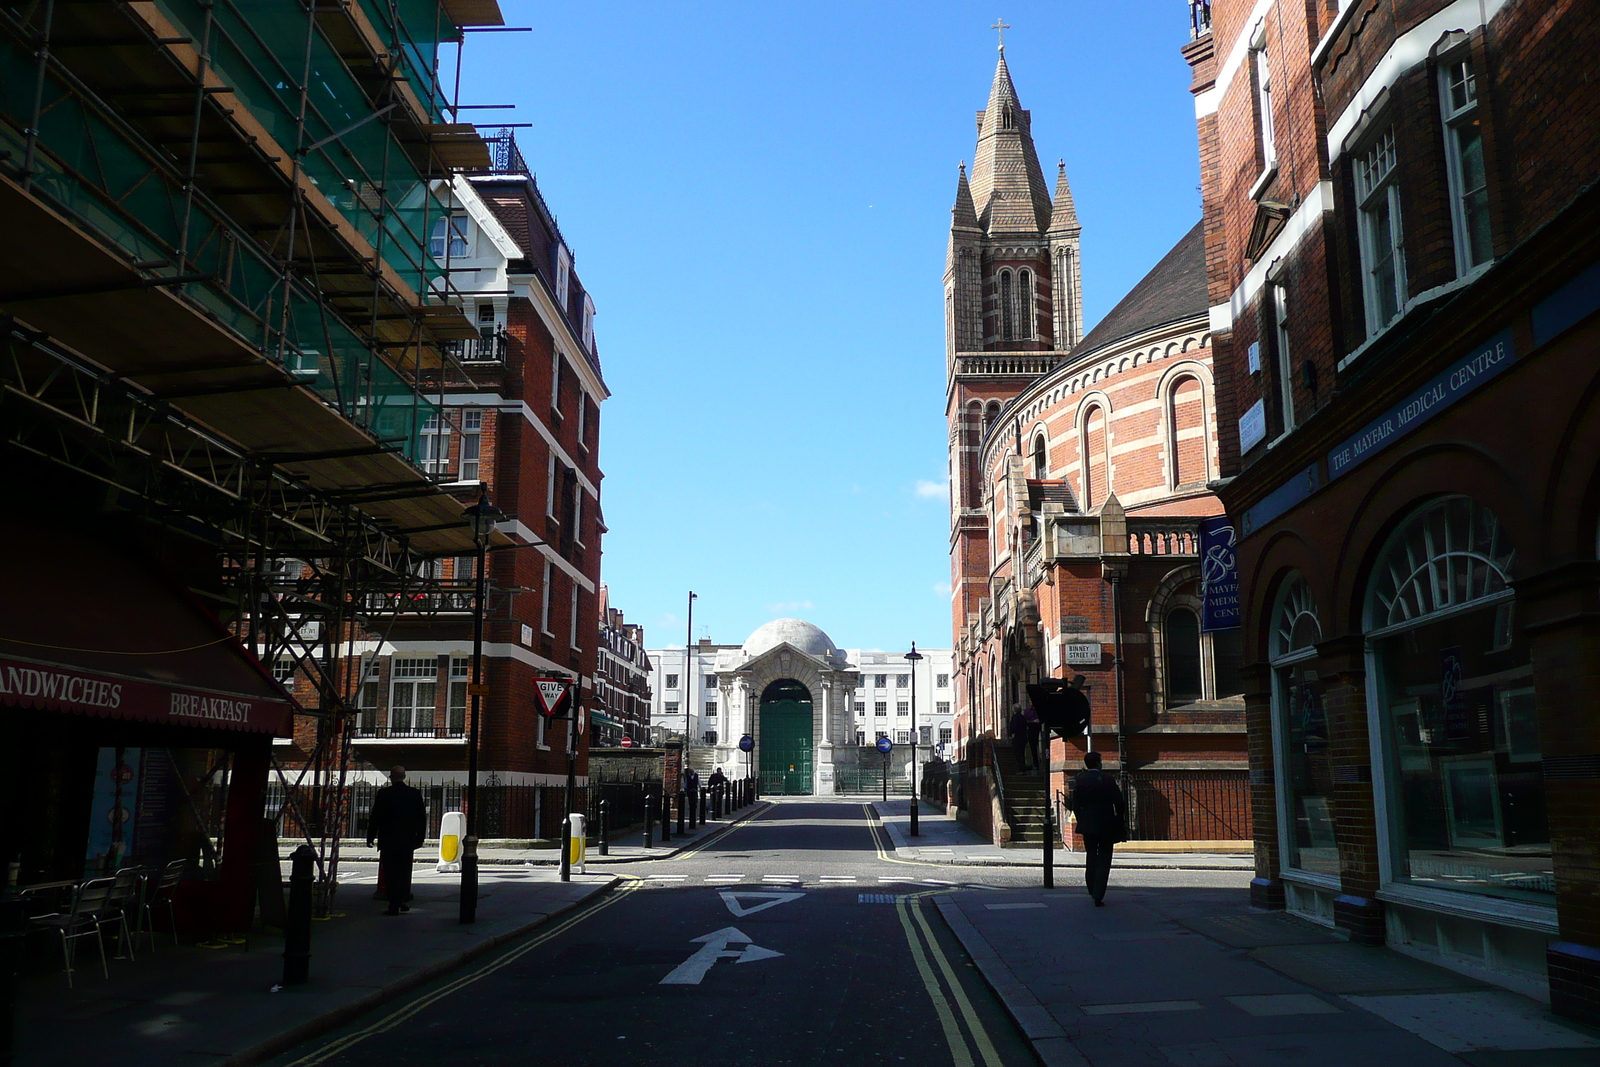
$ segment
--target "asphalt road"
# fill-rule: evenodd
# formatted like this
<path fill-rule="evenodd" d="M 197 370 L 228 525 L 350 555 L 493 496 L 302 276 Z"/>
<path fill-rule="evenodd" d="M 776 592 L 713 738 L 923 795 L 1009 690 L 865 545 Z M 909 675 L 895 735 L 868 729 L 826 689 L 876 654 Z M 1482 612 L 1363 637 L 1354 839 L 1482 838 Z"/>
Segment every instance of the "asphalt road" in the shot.
<path fill-rule="evenodd" d="M 458 972 L 273 1061 L 283 1067 L 535 1062 L 592 1065 L 952 1064 L 956 1067 L 1017 1067 L 1037 1063 L 1027 1044 L 945 925 L 929 897 L 954 887 L 981 887 L 997 894 L 1038 884 L 1038 870 L 964 867 L 899 860 L 864 802 L 804 799 L 782 800 L 751 819 L 669 860 L 616 867 L 625 884 L 597 902 Z M 1127 872 L 1116 872 L 1112 885 L 1181 877 L 1204 884 L 1206 872 Z M 1082 875 L 1064 870 L 1059 885 Z"/>

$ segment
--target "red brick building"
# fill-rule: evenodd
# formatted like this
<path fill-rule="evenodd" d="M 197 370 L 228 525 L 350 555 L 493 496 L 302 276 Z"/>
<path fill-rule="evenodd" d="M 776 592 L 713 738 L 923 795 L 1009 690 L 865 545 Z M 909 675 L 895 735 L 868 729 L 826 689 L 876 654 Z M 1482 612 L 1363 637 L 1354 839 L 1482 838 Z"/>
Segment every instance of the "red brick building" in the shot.
<path fill-rule="evenodd" d="M 1028 703 L 1027 684 L 1084 674 L 1094 715 L 1090 741 L 1133 791 L 1135 836 L 1216 840 L 1248 837 L 1243 714 L 1236 677 L 1237 629 L 1201 632 L 1198 524 L 1223 510 L 1207 484 L 1217 474 L 1217 440 L 1203 237 L 1197 224 L 1087 336 L 1082 331 L 1077 216 L 1062 165 L 1051 199 L 1002 53 L 979 133 L 973 173 L 959 175 L 946 272 L 955 700 L 956 805 L 970 823 L 1000 841 L 1040 840 L 1045 805 L 1063 796 L 1081 763 L 1084 741 L 1054 744 L 1048 775 L 1023 773 L 1006 742 L 1010 716 Z"/>
<path fill-rule="evenodd" d="M 440 410 L 422 429 L 422 466 L 464 501 L 477 500 L 481 485 L 507 518 L 498 528 L 511 540 L 488 553 L 482 716 L 479 742 L 480 836 L 547 837 L 558 833 L 571 772 L 576 810 L 584 810 L 591 709 L 595 707 L 600 614 L 600 405 L 607 397 L 594 336 L 594 303 L 575 272 L 574 257 L 508 132 L 495 143 L 495 172 L 456 179 L 444 192 L 453 210 L 432 229 L 433 254 L 446 264 L 479 335 L 458 342 L 453 360 L 434 381 Z M 391 765 L 403 765 L 430 802 L 430 820 L 462 803 L 468 756 L 475 558 L 462 556 L 426 564 L 444 591 L 427 594 L 383 634 L 365 634 L 352 648 L 362 662 L 353 750 L 357 780 L 376 785 Z M 582 698 L 576 716 L 548 721 L 538 710 L 536 677 L 580 678 Z M 354 833 L 360 836 L 369 792 L 356 791 Z M 295 741 L 301 753 L 309 750 L 309 737 Z"/>
<path fill-rule="evenodd" d="M 1595 847 L 1600 797 L 1600 694 L 1592 666 L 1600 625 L 1595 354 L 1600 341 L 1600 84 L 1593 79 L 1600 29 L 1591 5 L 1570 2 L 1228 3 L 1198 6 L 1191 61 L 1199 124 L 1223 479 L 1218 490 L 1237 525 L 1259 905 L 1281 907 L 1548 1000 L 1557 1011 L 1593 1022 L 1600 1018 L 1600 869 Z"/>

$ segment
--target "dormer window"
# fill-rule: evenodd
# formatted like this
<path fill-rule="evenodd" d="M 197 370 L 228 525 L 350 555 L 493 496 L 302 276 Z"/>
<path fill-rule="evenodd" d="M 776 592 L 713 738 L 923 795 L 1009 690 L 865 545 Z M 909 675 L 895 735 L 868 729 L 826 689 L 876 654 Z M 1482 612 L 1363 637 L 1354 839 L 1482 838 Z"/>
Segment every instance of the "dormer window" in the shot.
<path fill-rule="evenodd" d="M 571 266 L 570 257 L 564 246 L 559 246 L 557 252 L 555 296 L 557 303 L 564 312 L 568 304 Z"/>
<path fill-rule="evenodd" d="M 593 354 L 594 348 L 594 334 L 593 330 L 595 310 L 592 302 L 586 293 L 584 300 L 582 323 L 582 343 L 586 350 Z"/>
<path fill-rule="evenodd" d="M 430 237 L 429 250 L 432 257 L 439 260 L 469 256 L 469 223 L 465 214 L 452 214 L 435 220 Z"/>

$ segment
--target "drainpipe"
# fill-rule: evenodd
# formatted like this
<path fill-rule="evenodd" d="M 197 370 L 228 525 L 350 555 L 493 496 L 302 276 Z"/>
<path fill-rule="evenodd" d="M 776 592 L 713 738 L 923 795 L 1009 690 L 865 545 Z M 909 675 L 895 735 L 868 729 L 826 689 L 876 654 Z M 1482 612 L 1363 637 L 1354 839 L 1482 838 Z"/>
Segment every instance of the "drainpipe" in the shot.
<path fill-rule="evenodd" d="M 1126 795 L 1127 788 L 1128 758 L 1126 735 L 1126 706 L 1125 665 L 1121 582 L 1127 573 L 1130 553 L 1126 513 L 1113 492 L 1102 505 L 1100 515 L 1102 547 L 1102 576 L 1110 582 L 1113 605 L 1115 687 L 1116 691 L 1118 777 Z"/>

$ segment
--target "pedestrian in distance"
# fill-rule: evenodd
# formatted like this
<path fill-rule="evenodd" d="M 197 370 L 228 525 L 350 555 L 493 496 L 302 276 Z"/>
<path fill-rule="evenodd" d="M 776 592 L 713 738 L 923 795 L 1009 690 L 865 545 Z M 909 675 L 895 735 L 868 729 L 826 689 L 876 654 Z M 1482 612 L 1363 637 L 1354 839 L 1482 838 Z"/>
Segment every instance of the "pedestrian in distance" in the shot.
<path fill-rule="evenodd" d="M 1101 772 L 1102 758 L 1100 752 L 1090 751 L 1084 755 L 1085 770 L 1074 779 L 1071 807 L 1085 845 L 1086 861 L 1085 868 L 1086 888 L 1096 907 L 1103 907 L 1115 843 L 1126 838 L 1126 800 L 1115 779 Z"/>
<path fill-rule="evenodd" d="M 427 827 L 426 805 L 419 790 L 405 783 L 406 769 L 397 765 L 390 773 L 390 785 L 380 788 L 374 799 L 368 821 L 367 845 L 371 847 L 376 840 L 389 908 L 383 914 L 394 916 L 410 910 L 413 854 L 424 843 Z"/>
<path fill-rule="evenodd" d="M 1042 729 L 1042 723 L 1035 708 L 1030 702 L 1024 712 L 1024 720 L 1026 732 L 1026 747 L 1030 757 L 1032 770 L 1036 773 L 1041 769 L 1040 744 Z"/>
<path fill-rule="evenodd" d="M 1009 737 L 1015 761 L 1019 769 L 1024 769 L 1027 740 L 1027 724 L 1020 706 L 1015 708 L 1008 722 Z"/>

